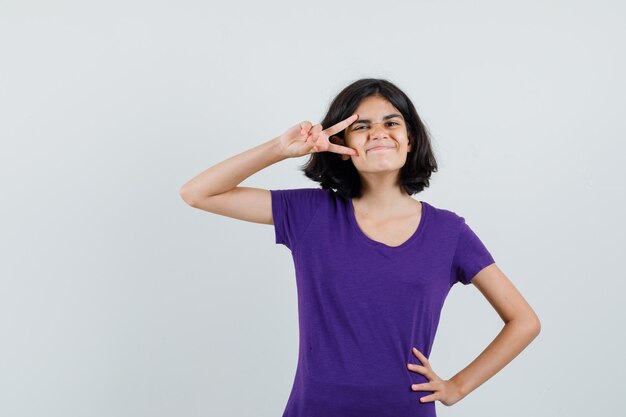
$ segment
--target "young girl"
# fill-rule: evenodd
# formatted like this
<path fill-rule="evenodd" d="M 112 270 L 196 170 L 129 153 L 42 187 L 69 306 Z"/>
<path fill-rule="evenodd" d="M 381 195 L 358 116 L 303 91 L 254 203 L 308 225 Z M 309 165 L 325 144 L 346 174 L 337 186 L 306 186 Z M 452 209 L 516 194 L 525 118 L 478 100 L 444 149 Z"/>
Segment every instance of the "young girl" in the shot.
<path fill-rule="evenodd" d="M 276 243 L 285 245 L 292 253 L 296 273 L 300 338 L 297 370 L 283 417 L 433 417 L 437 400 L 448 406 L 455 404 L 495 374 L 520 353 L 540 332 L 540 322 L 534 311 L 500 269 L 485 246 L 459 214 L 410 197 L 429 186 L 429 177 L 437 169 L 428 134 L 409 98 L 395 84 L 383 79 L 361 79 L 344 88 L 332 103 L 322 123 L 314 125 L 304 120 L 277 137 L 208 168 L 181 187 L 181 197 L 192 207 L 243 220 L 274 225 Z M 476 359 L 447 381 L 437 375 L 428 360 L 445 298 L 454 283 L 474 284 L 505 322 L 503 329 Z M 321 187 L 268 190 L 238 186 L 244 179 L 280 160 L 311 154 L 303 172 Z"/>

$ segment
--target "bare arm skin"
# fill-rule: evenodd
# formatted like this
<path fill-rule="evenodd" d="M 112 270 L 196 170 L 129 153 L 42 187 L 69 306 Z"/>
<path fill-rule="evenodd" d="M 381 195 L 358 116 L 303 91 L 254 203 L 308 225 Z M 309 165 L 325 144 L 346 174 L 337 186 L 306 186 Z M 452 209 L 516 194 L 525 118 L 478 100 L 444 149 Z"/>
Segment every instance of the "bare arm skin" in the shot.
<path fill-rule="evenodd" d="M 266 224 L 273 224 L 271 205 L 271 192 L 266 189 L 238 186 L 241 182 L 255 173 L 275 163 L 291 157 L 298 157 L 314 152 L 328 151 L 348 155 L 358 155 L 357 151 L 351 148 L 331 143 L 328 138 L 346 128 L 357 119 L 358 115 L 353 115 L 324 130 L 320 124 L 314 125 L 307 121 L 301 122 L 291 127 L 283 134 L 255 147 L 231 157 L 212 166 L 190 180 L 181 187 L 179 192 L 182 199 L 189 205 L 209 212 L 247 221 Z"/>
<path fill-rule="evenodd" d="M 267 224 L 273 224 L 271 208 L 271 196 L 269 190 L 249 187 L 237 187 L 241 182 L 255 173 L 275 163 L 287 158 L 277 137 L 260 145 L 222 161 L 204 171 L 183 185 L 180 190 L 180 194 L 184 201 L 191 206 L 210 212 L 252 222 Z"/>
<path fill-rule="evenodd" d="M 412 389 L 419 391 L 433 391 L 432 394 L 422 397 L 420 401 L 425 402 L 438 400 L 446 406 L 450 406 L 458 402 L 502 369 L 524 350 L 538 335 L 541 329 L 540 321 L 532 308 L 498 266 L 494 263 L 482 269 L 471 281 L 485 297 L 505 323 L 503 328 L 489 345 L 471 363 L 448 380 L 441 379 L 433 370 L 427 358 L 420 352 L 414 348 L 414 354 L 424 366 L 413 364 L 406 364 L 410 370 L 421 373 L 428 378 L 429 382 L 413 385 Z"/>
<path fill-rule="evenodd" d="M 463 397 L 484 383 L 520 354 L 539 334 L 541 329 L 540 321 L 534 311 L 524 298 L 496 264 L 492 264 L 478 273 L 472 282 L 484 296 L 505 323 L 502 329 L 490 344 L 481 352 L 479 356 L 466 367 L 451 378 L 459 388 Z"/>

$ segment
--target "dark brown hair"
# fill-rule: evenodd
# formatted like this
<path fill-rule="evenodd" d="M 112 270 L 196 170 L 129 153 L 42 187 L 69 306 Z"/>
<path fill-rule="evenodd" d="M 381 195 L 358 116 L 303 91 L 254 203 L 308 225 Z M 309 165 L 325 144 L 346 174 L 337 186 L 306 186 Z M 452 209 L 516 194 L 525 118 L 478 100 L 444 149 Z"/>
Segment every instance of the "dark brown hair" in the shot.
<path fill-rule="evenodd" d="M 365 78 L 357 80 L 343 89 L 333 100 L 325 116 L 320 124 L 325 129 L 347 118 L 353 114 L 362 100 L 370 96 L 379 96 L 384 98 L 400 111 L 406 122 L 409 141 L 412 145 L 412 150 L 408 153 L 406 162 L 400 171 L 400 184 L 410 196 L 421 191 L 428 186 L 432 172 L 437 172 L 437 163 L 431 146 L 430 135 L 421 120 L 413 104 L 406 94 L 395 85 L 386 79 Z M 360 177 L 357 170 L 351 160 L 342 160 L 341 155 L 333 152 L 312 153 L 310 158 L 301 168 L 307 177 L 321 184 L 322 188 L 326 189 L 333 188 L 342 198 L 360 197 L 362 193 Z M 331 137 L 331 142 L 344 145 L 345 130 Z"/>

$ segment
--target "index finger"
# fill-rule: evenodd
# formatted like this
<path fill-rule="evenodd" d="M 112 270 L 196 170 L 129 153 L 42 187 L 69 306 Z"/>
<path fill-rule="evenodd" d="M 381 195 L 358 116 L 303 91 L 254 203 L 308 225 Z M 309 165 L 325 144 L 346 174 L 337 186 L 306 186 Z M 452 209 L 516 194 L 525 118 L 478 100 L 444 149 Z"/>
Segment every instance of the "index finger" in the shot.
<path fill-rule="evenodd" d="M 418 348 L 413 347 L 413 352 L 418 358 L 422 363 L 423 365 L 428 366 L 429 362 L 428 360 L 422 352 L 417 349 Z"/>
<path fill-rule="evenodd" d="M 355 113 L 349 117 L 326 129 L 324 131 L 329 137 L 343 130 L 351 124 L 356 120 L 358 119 L 358 114 Z"/>

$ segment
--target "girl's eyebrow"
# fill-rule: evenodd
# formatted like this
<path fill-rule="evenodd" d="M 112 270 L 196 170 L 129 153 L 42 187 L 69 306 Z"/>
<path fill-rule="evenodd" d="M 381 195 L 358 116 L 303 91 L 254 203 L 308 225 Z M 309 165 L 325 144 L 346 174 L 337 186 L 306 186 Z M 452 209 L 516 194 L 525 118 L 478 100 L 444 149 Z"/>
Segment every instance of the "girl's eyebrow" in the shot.
<path fill-rule="evenodd" d="M 384 116 L 382 120 L 384 121 L 395 117 L 399 117 L 401 118 L 403 117 L 399 114 L 392 114 Z M 368 119 L 360 119 L 352 123 L 355 123 L 353 124 L 360 123 L 369 123 L 372 121 Z"/>

